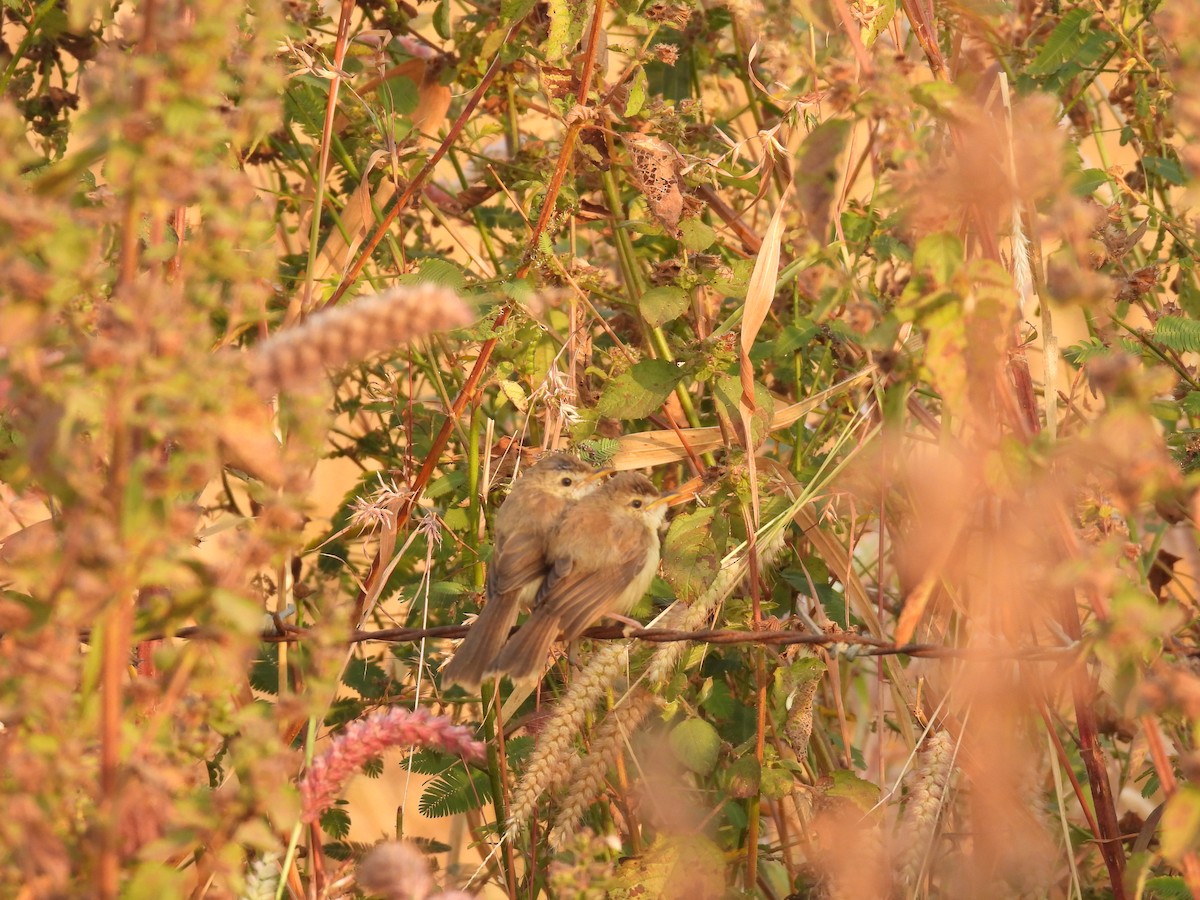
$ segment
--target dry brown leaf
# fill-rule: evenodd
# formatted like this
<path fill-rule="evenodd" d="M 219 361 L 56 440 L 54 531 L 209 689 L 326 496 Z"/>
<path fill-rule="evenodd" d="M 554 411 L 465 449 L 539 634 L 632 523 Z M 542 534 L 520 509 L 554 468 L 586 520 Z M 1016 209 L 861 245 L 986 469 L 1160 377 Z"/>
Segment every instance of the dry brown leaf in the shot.
<path fill-rule="evenodd" d="M 341 217 L 345 232 L 341 229 L 334 229 L 321 247 L 313 272 L 313 280 L 319 282 L 333 276 L 341 277 L 348 268 L 356 251 L 366 234 L 376 223 L 371 200 L 381 209 L 391 200 L 395 193 L 395 187 L 389 178 L 381 181 L 374 195 L 364 173 L 364 178 L 348 198 Z"/>
<path fill-rule="evenodd" d="M 629 172 L 636 187 L 643 195 L 652 214 L 673 236 L 678 235 L 678 226 L 683 210 L 683 198 L 679 183 L 680 155 L 674 148 L 660 139 L 641 134 L 626 134 L 621 136 L 633 164 Z"/>
<path fill-rule="evenodd" d="M 790 184 L 780 199 L 776 210 L 762 239 L 762 243 L 748 285 L 741 327 L 741 349 L 747 356 L 753 347 L 759 331 L 769 311 L 774 298 L 779 267 L 783 226 L 783 215 L 791 190 Z"/>

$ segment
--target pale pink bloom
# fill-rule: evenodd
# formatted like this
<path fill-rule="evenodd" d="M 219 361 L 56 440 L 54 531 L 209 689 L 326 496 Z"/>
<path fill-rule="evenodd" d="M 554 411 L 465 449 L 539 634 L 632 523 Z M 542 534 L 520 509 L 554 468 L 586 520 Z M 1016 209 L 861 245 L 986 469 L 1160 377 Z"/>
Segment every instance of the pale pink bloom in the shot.
<path fill-rule="evenodd" d="M 471 730 L 422 709 L 414 711 L 394 707 L 384 711 L 371 714 L 353 722 L 334 738 L 328 748 L 315 758 L 299 784 L 303 804 L 302 820 L 311 823 L 337 799 L 346 783 L 366 762 L 383 754 L 386 750 L 411 746 L 434 747 L 448 752 L 461 754 L 466 760 L 483 761 L 486 755 L 484 743 L 473 740 Z"/>

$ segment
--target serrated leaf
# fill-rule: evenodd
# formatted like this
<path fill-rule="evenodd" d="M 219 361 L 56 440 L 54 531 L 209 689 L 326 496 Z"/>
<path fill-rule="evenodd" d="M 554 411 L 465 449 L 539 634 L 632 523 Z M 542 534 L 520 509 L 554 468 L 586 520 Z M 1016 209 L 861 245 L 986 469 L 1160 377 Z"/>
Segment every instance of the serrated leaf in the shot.
<path fill-rule="evenodd" d="M 923 237 L 918 243 L 914 255 L 914 269 L 931 271 L 938 285 L 944 286 L 949 284 L 963 264 L 964 254 L 962 243 L 956 236 L 944 232 L 940 232 Z"/>
<path fill-rule="evenodd" d="M 1146 156 L 1141 159 L 1143 167 L 1147 173 L 1158 177 L 1175 186 L 1184 186 L 1188 181 L 1187 174 L 1177 160 L 1164 157 Z"/>
<path fill-rule="evenodd" d="M 663 571 L 667 580 L 675 590 L 678 597 L 685 602 L 701 593 L 708 587 L 720 568 L 720 554 L 712 534 L 712 526 L 716 508 L 708 507 L 677 515 L 671 524 L 663 543 Z"/>
<path fill-rule="evenodd" d="M 796 778 L 794 774 L 781 766 L 774 764 L 764 766 L 761 772 L 759 792 L 763 797 L 771 799 L 781 799 L 788 796 L 796 789 Z"/>
<path fill-rule="evenodd" d="M 675 286 L 664 286 L 650 289 L 643 294 L 639 300 L 639 307 L 643 317 L 649 325 L 657 327 L 680 316 L 689 308 L 689 297 L 682 288 Z"/>
<path fill-rule="evenodd" d="M 683 369 L 668 360 L 642 360 L 628 370 L 610 381 L 606 386 L 597 407 L 601 415 L 611 418 L 630 419 L 644 418 L 659 409 L 684 374 Z"/>
<path fill-rule="evenodd" d="M 681 722 L 672 729 L 669 736 L 669 743 L 676 758 L 691 771 L 701 775 L 708 775 L 714 770 L 719 756 L 720 738 L 715 728 L 705 720 L 693 718 Z"/>
<path fill-rule="evenodd" d="M 1038 77 L 1052 74 L 1074 58 L 1087 40 L 1090 32 L 1086 26 L 1092 14 L 1088 8 L 1080 7 L 1065 13 L 1044 44 L 1033 62 L 1025 70 L 1028 75 Z"/>
<path fill-rule="evenodd" d="M 713 244 L 716 239 L 716 232 L 709 226 L 698 218 L 688 218 L 682 220 L 679 225 L 681 242 L 688 251 L 695 252 L 703 251 Z"/>

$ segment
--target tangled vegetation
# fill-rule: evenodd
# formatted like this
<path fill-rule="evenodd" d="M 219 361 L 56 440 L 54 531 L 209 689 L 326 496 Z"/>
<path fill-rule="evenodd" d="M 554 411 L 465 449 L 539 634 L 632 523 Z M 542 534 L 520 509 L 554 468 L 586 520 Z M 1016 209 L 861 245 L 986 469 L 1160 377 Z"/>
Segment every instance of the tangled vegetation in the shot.
<path fill-rule="evenodd" d="M 25 897 L 459 897 L 461 891 L 516 897 L 1200 897 L 1200 635 L 1197 630 L 1200 295 L 1193 173 L 1200 172 L 1200 6 L 1194 0 L 932 3 L 922 0 L 349 0 L 150 1 L 6 0 L 0 7 L 0 783 L 0 893 Z M 633 614 L 646 629 L 604 624 L 553 663 L 538 690 L 442 688 L 439 670 L 482 602 L 495 512 L 514 473 L 551 447 L 694 492 L 665 533 L 661 574 Z M 360 769 L 379 784 L 421 784 L 382 833 L 342 794 Z M 417 815 L 457 818 L 434 838 L 412 839 Z"/>

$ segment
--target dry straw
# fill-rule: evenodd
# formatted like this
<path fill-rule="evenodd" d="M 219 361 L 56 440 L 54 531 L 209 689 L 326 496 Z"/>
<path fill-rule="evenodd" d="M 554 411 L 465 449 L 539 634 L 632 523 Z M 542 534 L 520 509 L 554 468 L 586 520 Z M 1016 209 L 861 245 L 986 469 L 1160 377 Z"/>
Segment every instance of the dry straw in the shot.
<path fill-rule="evenodd" d="M 915 884 L 921 876 L 936 830 L 937 824 L 947 799 L 953 767 L 955 751 L 953 740 L 946 731 L 932 733 L 923 743 L 918 751 L 917 766 L 899 830 L 902 843 L 899 849 L 897 867 L 900 879 L 906 884 Z"/>
<path fill-rule="evenodd" d="M 636 689 L 612 710 L 595 732 L 588 756 L 576 758 L 565 782 L 570 785 L 570 792 L 556 819 L 549 838 L 552 847 L 562 849 L 570 843 L 587 808 L 603 791 L 605 776 L 633 732 L 655 706 L 655 696 L 645 689 Z"/>
<path fill-rule="evenodd" d="M 568 763 L 575 758 L 573 747 L 575 738 L 580 734 L 587 716 L 607 694 L 614 681 L 627 668 L 629 648 L 627 643 L 613 643 L 605 646 L 596 653 L 587 667 L 574 678 L 550 719 L 540 732 L 528 766 L 511 799 L 509 813 L 509 833 L 514 833 L 532 816 L 541 797 L 563 783 L 569 776 L 571 767 Z"/>

